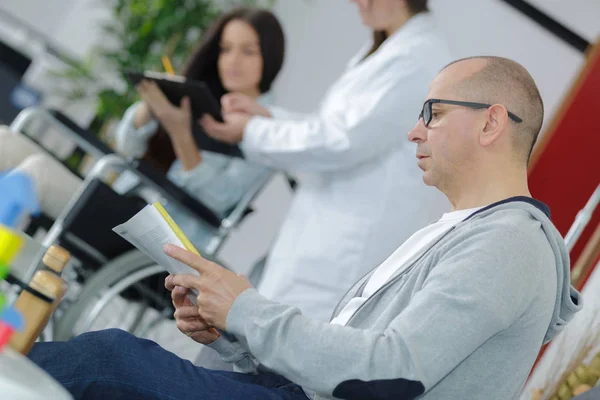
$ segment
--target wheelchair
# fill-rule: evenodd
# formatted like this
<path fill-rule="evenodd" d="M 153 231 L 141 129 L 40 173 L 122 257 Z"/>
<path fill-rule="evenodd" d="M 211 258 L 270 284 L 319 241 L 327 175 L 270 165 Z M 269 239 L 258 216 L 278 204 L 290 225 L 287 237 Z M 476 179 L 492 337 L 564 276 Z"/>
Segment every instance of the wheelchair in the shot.
<path fill-rule="evenodd" d="M 214 233 L 207 246 L 199 251 L 205 257 L 226 266 L 218 258 L 218 253 L 228 235 L 252 210 L 250 205 L 275 173 L 266 172 L 224 217 L 217 216 L 207 207 L 141 160 L 127 161 L 90 133 L 78 126 L 60 112 L 41 108 L 30 108 L 22 111 L 10 126 L 13 133 L 24 132 L 32 125 L 51 126 L 67 136 L 86 152 L 98 159 L 60 216 L 54 222 L 43 216 L 33 219 L 26 230 L 31 236 L 40 229 L 48 229 L 43 240 L 43 247 L 57 243 L 69 250 L 76 260 L 72 269 L 65 272 L 65 278 L 79 288 L 78 293 L 68 292 L 51 322 L 51 328 L 44 333 L 43 340 L 66 340 L 78 334 L 92 330 L 110 327 L 112 323 L 117 323 L 118 327 L 140 337 L 149 337 L 152 330 L 174 314 L 170 294 L 164 287 L 165 270 L 112 231 L 113 227 L 127 220 L 149 203 L 156 201 L 173 204 L 183 208 Z M 104 182 L 108 174 L 120 173 L 127 171 L 137 177 L 140 185 L 124 195 L 118 194 Z M 250 271 L 249 278 L 254 285 L 260 280 L 264 259 Z M 39 263 L 38 259 L 32 263 L 27 275 L 32 276 Z M 101 319 L 107 310 L 113 320 L 107 325 Z M 114 316 L 115 309 L 126 314 Z"/>

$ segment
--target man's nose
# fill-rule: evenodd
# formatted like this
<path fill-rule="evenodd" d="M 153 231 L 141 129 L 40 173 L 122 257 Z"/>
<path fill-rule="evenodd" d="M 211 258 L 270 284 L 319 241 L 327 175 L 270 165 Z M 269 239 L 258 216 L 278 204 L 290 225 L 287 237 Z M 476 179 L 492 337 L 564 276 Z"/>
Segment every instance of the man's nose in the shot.
<path fill-rule="evenodd" d="M 424 125 L 423 120 L 421 117 L 417 122 L 415 126 L 409 131 L 408 136 L 409 141 L 413 142 L 414 143 L 418 143 L 424 141 L 426 137 L 427 131 L 426 127 Z"/>

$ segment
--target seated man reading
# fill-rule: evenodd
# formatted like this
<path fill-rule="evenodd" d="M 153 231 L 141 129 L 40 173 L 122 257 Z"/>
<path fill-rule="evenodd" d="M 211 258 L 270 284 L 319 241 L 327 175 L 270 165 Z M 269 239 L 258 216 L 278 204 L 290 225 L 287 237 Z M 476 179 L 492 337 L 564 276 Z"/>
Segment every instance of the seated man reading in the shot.
<path fill-rule="evenodd" d="M 425 183 L 441 190 L 453 204 L 453 211 L 409 238 L 385 261 L 353 286 L 340 302 L 329 325 L 306 317 L 296 308 L 266 300 L 242 277 L 180 248 L 166 246 L 165 252 L 198 270 L 201 276 L 179 275 L 167 277 L 166 286 L 171 290 L 178 328 L 195 341 L 212 347 L 224 361 L 233 363 L 237 372 L 213 371 L 194 366 L 150 342 L 116 330 L 87 333 L 64 343 L 37 343 L 29 357 L 59 381 L 77 398 L 96 399 L 380 399 L 508 400 L 518 397 L 541 346 L 561 331 L 579 308 L 579 294 L 570 286 L 568 253 L 562 238 L 550 220 L 547 206 L 531 198 L 527 183 L 527 162 L 543 121 L 543 105 L 535 82 L 522 66 L 510 60 L 496 57 L 477 57 L 454 62 L 441 71 L 432 84 L 418 122 L 407 138 L 417 145 L 416 156 Z M 189 289 L 199 290 L 196 307 L 185 296 Z"/>

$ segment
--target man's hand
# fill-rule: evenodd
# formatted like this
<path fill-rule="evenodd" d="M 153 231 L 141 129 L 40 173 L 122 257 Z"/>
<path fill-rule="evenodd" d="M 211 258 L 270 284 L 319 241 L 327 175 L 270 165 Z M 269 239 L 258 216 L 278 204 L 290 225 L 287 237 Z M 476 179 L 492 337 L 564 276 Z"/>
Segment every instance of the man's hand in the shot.
<path fill-rule="evenodd" d="M 272 117 L 272 116 L 269 110 L 262 106 L 253 98 L 247 95 L 239 93 L 227 93 L 221 99 L 222 111 L 227 114 L 236 112 L 249 114 L 252 115 L 258 115 L 266 117 Z"/>
<path fill-rule="evenodd" d="M 244 130 L 251 117 L 251 115 L 244 113 L 233 112 L 233 113 L 224 114 L 225 123 L 221 123 L 215 120 L 212 116 L 205 114 L 199 121 L 199 122 L 210 137 L 223 142 L 233 144 L 237 144 L 243 140 Z"/>
<path fill-rule="evenodd" d="M 176 325 L 179 330 L 187 336 L 199 343 L 206 345 L 218 340 L 219 335 L 215 333 L 211 326 L 201 317 L 196 306 L 194 306 L 188 297 L 189 289 L 179 286 L 173 285 L 173 275 L 169 275 L 165 280 L 165 286 L 171 293 L 172 301 L 175 308 L 174 316 L 176 321 Z"/>
<path fill-rule="evenodd" d="M 189 251 L 173 245 L 166 245 L 164 249 L 165 253 L 191 267 L 200 273 L 200 276 L 184 275 L 174 275 L 171 280 L 172 286 L 181 286 L 188 289 L 196 289 L 199 293 L 197 297 L 197 310 L 200 317 L 210 326 L 226 331 L 226 318 L 231 307 L 239 295 L 246 290 L 252 287 L 248 279 L 241 275 L 232 272 Z"/>
<path fill-rule="evenodd" d="M 182 98 L 180 107 L 174 106 L 167 98 L 155 82 L 151 81 L 142 81 L 136 87 L 139 94 L 152 113 L 165 128 L 170 135 L 191 135 L 191 107 L 189 98 L 186 97 Z"/>

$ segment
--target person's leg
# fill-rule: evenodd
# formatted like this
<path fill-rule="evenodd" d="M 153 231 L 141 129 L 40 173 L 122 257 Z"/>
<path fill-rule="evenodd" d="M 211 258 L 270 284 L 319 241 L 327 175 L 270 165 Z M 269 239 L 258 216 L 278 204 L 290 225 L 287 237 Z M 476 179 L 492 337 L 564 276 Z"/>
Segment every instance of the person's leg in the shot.
<path fill-rule="evenodd" d="M 41 210 L 51 218 L 56 219 L 74 194 L 83 181 L 62 165 L 59 161 L 48 155 L 43 153 L 38 153 L 29 156 L 18 165 L 13 171 L 26 174 L 32 178 L 37 192 Z"/>
<path fill-rule="evenodd" d="M 154 342 L 138 338 L 123 331 L 113 329 L 103 331 L 86 333 L 67 342 L 37 343 L 29 354 L 30 358 L 63 385 L 77 399 L 169 399 L 234 400 L 238 399 L 251 400 L 307 400 L 302 389 L 283 378 L 272 374 L 249 375 L 230 372 L 208 370 L 194 365 L 163 349 Z"/>
<path fill-rule="evenodd" d="M 12 132 L 7 126 L 0 126 L 0 172 L 11 170 L 19 165 L 24 160 L 28 157 L 35 154 L 42 154 L 46 151 L 24 135 Z"/>

